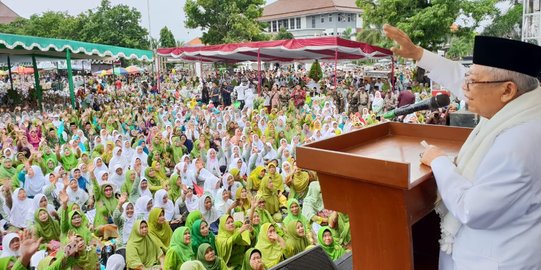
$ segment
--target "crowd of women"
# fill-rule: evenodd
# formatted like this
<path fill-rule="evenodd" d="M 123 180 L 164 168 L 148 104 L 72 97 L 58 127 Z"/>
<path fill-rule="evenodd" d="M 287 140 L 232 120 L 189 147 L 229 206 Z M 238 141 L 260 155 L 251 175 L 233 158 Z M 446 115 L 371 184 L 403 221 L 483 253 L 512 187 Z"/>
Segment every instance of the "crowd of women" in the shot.
<path fill-rule="evenodd" d="M 305 96 L 302 103 L 292 101 L 273 104 L 234 104 L 226 107 L 222 102 L 205 104 L 195 88 L 180 96 L 174 91 L 148 93 L 138 85 L 127 85 L 126 88 L 91 94 L 107 96 L 110 101 L 90 107 L 81 106 L 77 111 L 67 108 L 42 112 L 19 108 L 1 116 L 0 130 L 2 156 L 0 168 L 0 204 L 2 243 L 0 269 L 189 269 L 267 269 L 315 245 L 320 245 L 332 259 L 339 259 L 350 247 L 349 219 L 345 214 L 325 209 L 316 173 L 297 167 L 294 148 L 304 143 L 334 136 L 361 126 L 360 116 L 339 111 L 331 95 Z M 248 82 L 243 90 L 258 96 Z M 89 92 L 80 99 L 82 105 Z M 282 91 L 302 91 L 288 88 Z"/>

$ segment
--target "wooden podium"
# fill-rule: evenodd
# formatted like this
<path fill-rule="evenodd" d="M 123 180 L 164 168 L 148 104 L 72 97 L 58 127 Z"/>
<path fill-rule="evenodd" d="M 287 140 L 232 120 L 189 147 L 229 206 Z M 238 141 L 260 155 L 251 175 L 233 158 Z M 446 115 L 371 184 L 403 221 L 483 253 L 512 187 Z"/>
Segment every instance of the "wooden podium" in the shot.
<path fill-rule="evenodd" d="M 339 136 L 298 147 L 296 151 L 298 167 L 317 171 L 326 208 L 346 213 L 350 216 L 353 254 L 353 265 L 355 270 L 368 269 L 387 269 L 391 270 L 408 269 L 437 269 L 439 243 L 439 219 L 432 210 L 436 199 L 436 186 L 430 167 L 420 164 L 420 154 L 424 149 L 420 142 L 424 140 L 445 150 L 448 155 L 455 157 L 472 129 L 440 126 L 393 123 L 388 122 Z"/>

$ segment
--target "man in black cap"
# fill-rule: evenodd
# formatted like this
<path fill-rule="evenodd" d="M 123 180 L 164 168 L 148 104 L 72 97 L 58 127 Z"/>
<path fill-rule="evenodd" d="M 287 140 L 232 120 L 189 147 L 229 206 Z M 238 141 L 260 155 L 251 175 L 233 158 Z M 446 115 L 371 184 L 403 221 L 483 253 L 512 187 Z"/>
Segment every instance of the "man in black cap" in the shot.
<path fill-rule="evenodd" d="M 461 99 L 465 99 L 469 110 L 481 115 L 481 121 L 472 132 L 462 147 L 456 159 L 452 161 L 438 146 L 428 145 L 421 158 L 422 163 L 432 168 L 441 197 L 436 204 L 436 210 L 442 219 L 441 224 L 442 238 L 440 242 L 440 269 L 541 269 L 541 167 L 538 162 L 541 158 L 541 90 L 537 77 L 541 71 L 541 47 L 523 42 L 499 38 L 479 36 L 475 38 L 473 64 L 469 70 L 458 63 L 446 59 L 415 45 L 403 31 L 386 24 L 384 30 L 387 36 L 399 45 L 392 49 L 395 54 L 416 60 L 418 66 L 430 71 L 430 78 L 445 86 Z"/>

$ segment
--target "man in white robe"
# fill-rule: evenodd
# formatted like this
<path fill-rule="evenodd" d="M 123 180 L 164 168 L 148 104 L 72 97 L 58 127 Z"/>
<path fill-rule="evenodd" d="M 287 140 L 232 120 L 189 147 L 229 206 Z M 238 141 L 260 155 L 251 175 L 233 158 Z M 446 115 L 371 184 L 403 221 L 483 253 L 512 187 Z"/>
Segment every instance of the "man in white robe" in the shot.
<path fill-rule="evenodd" d="M 541 167 L 538 162 L 541 158 L 541 88 L 536 77 L 541 71 L 541 47 L 517 41 L 491 37 L 476 37 L 474 52 L 474 64 L 468 71 L 458 63 L 440 57 L 415 45 L 405 33 L 387 24 L 384 28 L 385 34 L 399 45 L 392 50 L 398 55 L 418 61 L 417 65 L 430 71 L 430 78 L 449 89 L 460 98 L 465 99 L 469 110 L 480 115 L 482 119 L 463 145 L 455 163 L 438 146 L 428 145 L 420 160 L 423 164 L 431 166 L 441 195 L 441 201 L 436 208 L 443 220 L 440 256 L 440 269 L 477 269 L 492 270 L 541 269 Z"/>

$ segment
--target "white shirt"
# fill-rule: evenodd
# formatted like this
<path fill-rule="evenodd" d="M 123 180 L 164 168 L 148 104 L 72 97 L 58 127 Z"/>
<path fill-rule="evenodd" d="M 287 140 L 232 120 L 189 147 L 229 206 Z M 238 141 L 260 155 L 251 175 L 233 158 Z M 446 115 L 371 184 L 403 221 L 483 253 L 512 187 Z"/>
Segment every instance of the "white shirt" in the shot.
<path fill-rule="evenodd" d="M 452 257 L 440 252 L 440 269 L 446 270 L 461 269 L 505 270 L 518 269 L 541 269 L 541 257 L 538 252 L 541 248 L 541 178 L 541 167 L 538 162 L 541 158 L 541 119 L 518 125 L 503 132 L 498 136 L 480 164 L 475 174 L 475 179 L 469 180 L 456 172 L 456 166 L 446 157 L 440 157 L 434 160 L 431 165 L 442 199 L 453 216 L 463 224 L 455 238 Z M 431 71 L 429 77 L 444 85 L 459 97 L 463 97 L 461 86 L 466 69 L 456 62 L 445 59 L 425 50 L 423 57 L 417 65 Z"/>

